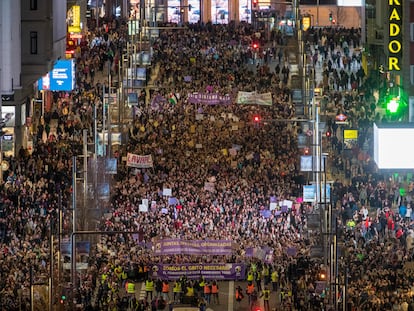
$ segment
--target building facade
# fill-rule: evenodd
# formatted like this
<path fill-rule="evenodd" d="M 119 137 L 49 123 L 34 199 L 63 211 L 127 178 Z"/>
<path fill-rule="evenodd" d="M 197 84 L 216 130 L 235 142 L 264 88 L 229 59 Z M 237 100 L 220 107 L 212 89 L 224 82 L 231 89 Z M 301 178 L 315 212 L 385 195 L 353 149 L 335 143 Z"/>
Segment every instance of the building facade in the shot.
<path fill-rule="evenodd" d="M 31 97 L 34 93 L 34 85 L 38 79 L 50 70 L 57 59 L 65 57 L 66 39 L 66 1 L 52 0 L 32 0 L 28 1 L 2 0 L 0 4 L 0 86 L 2 118 L 10 119 L 6 125 L 7 134 L 12 135 L 13 149 L 17 150 L 22 145 L 27 132 L 26 128 L 29 124 L 32 111 L 32 104 Z"/>

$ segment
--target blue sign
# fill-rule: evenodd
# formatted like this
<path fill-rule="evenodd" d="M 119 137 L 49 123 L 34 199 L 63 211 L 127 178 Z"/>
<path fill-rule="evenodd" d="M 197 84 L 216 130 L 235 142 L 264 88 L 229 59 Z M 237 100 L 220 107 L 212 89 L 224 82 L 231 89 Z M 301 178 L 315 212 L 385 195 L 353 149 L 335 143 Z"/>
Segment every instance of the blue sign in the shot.
<path fill-rule="evenodd" d="M 313 202 L 317 201 L 318 202 L 325 202 L 325 192 L 326 190 L 326 202 L 330 203 L 331 190 L 331 186 L 330 184 L 326 184 L 326 189 L 325 189 L 325 185 L 323 182 L 321 185 L 321 189 L 317 189 L 316 185 L 315 184 L 309 185 L 304 185 L 303 188 L 303 201 L 306 202 Z"/>
<path fill-rule="evenodd" d="M 73 59 L 68 60 L 58 60 L 55 64 L 52 70 L 47 75 L 43 77 L 38 80 L 38 90 L 65 91 L 72 91 L 75 87 L 75 64 Z"/>

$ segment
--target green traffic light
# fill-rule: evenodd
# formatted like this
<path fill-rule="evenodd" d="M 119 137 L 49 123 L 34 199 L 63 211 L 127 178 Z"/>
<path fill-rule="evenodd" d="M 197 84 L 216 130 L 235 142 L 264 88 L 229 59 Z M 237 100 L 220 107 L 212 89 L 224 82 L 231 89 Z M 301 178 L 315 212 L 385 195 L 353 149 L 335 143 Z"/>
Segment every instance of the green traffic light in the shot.
<path fill-rule="evenodd" d="M 398 112 L 398 109 L 400 105 L 399 101 L 395 99 L 390 100 L 387 104 L 387 111 L 388 111 L 393 114 Z"/>

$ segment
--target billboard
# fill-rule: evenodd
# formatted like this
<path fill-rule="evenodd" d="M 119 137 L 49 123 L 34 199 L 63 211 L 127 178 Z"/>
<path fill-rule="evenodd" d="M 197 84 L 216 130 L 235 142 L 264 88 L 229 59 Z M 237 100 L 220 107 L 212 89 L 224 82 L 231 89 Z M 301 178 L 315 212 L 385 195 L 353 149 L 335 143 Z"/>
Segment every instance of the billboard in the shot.
<path fill-rule="evenodd" d="M 354 129 L 344 129 L 343 134 L 344 145 L 344 149 L 352 149 L 358 145 L 358 130 Z"/>
<path fill-rule="evenodd" d="M 374 161 L 379 169 L 414 169 L 414 157 L 412 156 L 414 152 L 414 145 L 410 143 L 414 140 L 414 124 L 401 124 L 403 123 L 384 124 L 378 125 L 374 123 Z"/>
<path fill-rule="evenodd" d="M 319 188 L 316 184 L 306 185 L 303 186 L 303 201 L 306 202 L 330 202 L 331 192 L 331 185 L 327 182 L 325 188 L 325 183 L 322 182 Z M 325 198 L 325 192 L 326 194 L 326 201 Z"/>
<path fill-rule="evenodd" d="M 75 87 L 75 63 L 73 59 L 67 60 L 58 60 L 55 64 L 52 70 L 47 75 L 43 77 L 38 80 L 38 90 L 63 91 L 72 91 Z"/>
<path fill-rule="evenodd" d="M 362 5 L 362 0 L 338 0 L 338 6 L 346 6 L 357 7 L 361 7 Z"/>

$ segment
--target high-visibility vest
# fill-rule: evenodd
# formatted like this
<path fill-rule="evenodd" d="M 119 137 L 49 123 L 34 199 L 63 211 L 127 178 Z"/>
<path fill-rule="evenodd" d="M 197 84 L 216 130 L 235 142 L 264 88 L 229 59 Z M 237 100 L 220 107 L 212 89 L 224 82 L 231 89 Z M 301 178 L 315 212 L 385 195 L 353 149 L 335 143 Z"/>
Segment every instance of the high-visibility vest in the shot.
<path fill-rule="evenodd" d="M 130 282 L 127 281 L 124 286 L 126 292 L 128 292 L 128 283 Z"/>
<path fill-rule="evenodd" d="M 169 291 L 169 284 L 165 282 L 163 282 L 162 288 L 162 292 L 164 293 L 168 293 Z"/>
<path fill-rule="evenodd" d="M 114 272 L 118 279 L 121 279 L 122 271 L 122 267 L 118 266 L 114 269 Z"/>
<path fill-rule="evenodd" d="M 274 284 L 275 283 L 278 281 L 278 275 L 277 271 L 273 271 L 271 275 L 271 280 Z"/>
<path fill-rule="evenodd" d="M 203 278 L 199 283 L 200 288 L 204 287 L 205 286 L 205 282 Z"/>
<path fill-rule="evenodd" d="M 257 265 L 254 263 L 251 264 L 251 269 L 253 273 L 257 271 Z"/>
<path fill-rule="evenodd" d="M 256 275 L 256 281 L 262 280 L 261 279 L 261 274 L 259 270 Z"/>
<path fill-rule="evenodd" d="M 153 291 L 154 287 L 154 282 L 152 281 L 147 280 L 145 284 L 145 287 L 146 291 L 151 292 Z"/>
<path fill-rule="evenodd" d="M 218 293 L 218 286 L 215 284 L 213 284 L 211 289 L 211 293 L 214 294 Z"/>
<path fill-rule="evenodd" d="M 192 287 L 187 287 L 187 291 L 186 296 L 193 297 L 194 295 L 194 288 Z"/>
<path fill-rule="evenodd" d="M 207 284 L 205 285 L 204 286 L 204 294 L 210 294 L 211 292 L 210 286 Z"/>
<path fill-rule="evenodd" d="M 263 269 L 263 274 L 265 277 L 269 276 L 269 268 L 265 266 Z"/>
<path fill-rule="evenodd" d="M 235 295 L 236 300 L 238 300 L 238 301 L 242 299 L 243 299 L 243 295 L 241 291 L 242 290 L 237 289 Z"/>
<path fill-rule="evenodd" d="M 121 275 L 121 279 L 123 280 L 127 279 L 127 274 L 124 270 Z"/>
<path fill-rule="evenodd" d="M 249 271 L 247 276 L 247 280 L 248 282 L 253 281 L 254 277 L 253 272 L 251 271 Z"/>
<path fill-rule="evenodd" d="M 263 299 L 265 300 L 269 300 L 270 298 L 270 290 L 263 290 Z"/>
<path fill-rule="evenodd" d="M 246 289 L 247 294 L 252 294 L 254 290 L 254 285 L 252 284 L 248 285 L 247 286 L 247 291 Z"/>
<path fill-rule="evenodd" d="M 128 282 L 127 289 L 128 294 L 134 294 L 135 292 L 135 284 L 132 282 Z"/>
<path fill-rule="evenodd" d="M 106 280 L 108 276 L 106 273 L 103 273 L 101 277 L 101 283 L 103 284 Z"/>
<path fill-rule="evenodd" d="M 181 284 L 178 282 L 177 281 L 174 285 L 173 290 L 174 293 L 180 293 L 181 291 Z"/>

